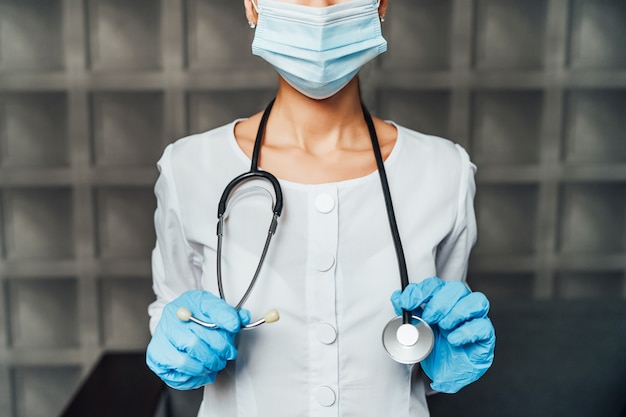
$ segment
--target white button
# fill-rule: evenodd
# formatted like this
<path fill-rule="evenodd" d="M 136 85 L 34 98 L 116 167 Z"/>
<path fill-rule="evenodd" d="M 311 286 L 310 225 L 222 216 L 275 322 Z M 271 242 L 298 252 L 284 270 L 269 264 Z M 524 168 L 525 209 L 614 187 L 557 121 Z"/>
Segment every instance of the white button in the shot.
<path fill-rule="evenodd" d="M 335 263 L 335 259 L 333 255 L 329 253 L 324 253 L 326 254 L 322 254 L 318 255 L 316 262 L 317 268 L 317 270 L 321 272 L 325 272 L 331 269 Z"/>
<path fill-rule="evenodd" d="M 315 395 L 317 402 L 321 405 L 325 407 L 330 407 L 335 403 L 336 397 L 335 393 L 330 387 L 326 386 L 320 386 L 317 390 Z"/>
<path fill-rule="evenodd" d="M 329 345 L 336 341 L 337 333 L 335 329 L 332 325 L 327 323 L 318 323 L 316 330 L 316 335 L 318 339 L 321 343 Z"/>
<path fill-rule="evenodd" d="M 335 201 L 332 195 L 324 193 L 317 195 L 315 202 L 315 205 L 318 211 L 325 214 L 330 212 L 334 209 L 335 205 Z"/>

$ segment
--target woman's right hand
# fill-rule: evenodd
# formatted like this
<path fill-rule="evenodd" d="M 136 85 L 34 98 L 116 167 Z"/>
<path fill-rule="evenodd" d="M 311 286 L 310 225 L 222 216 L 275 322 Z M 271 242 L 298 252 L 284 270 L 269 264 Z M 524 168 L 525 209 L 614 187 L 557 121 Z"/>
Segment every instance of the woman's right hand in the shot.
<path fill-rule="evenodd" d="M 234 360 L 238 354 L 233 340 L 242 327 L 250 322 L 250 313 L 243 309 L 238 311 L 223 300 L 209 292 L 195 290 L 186 292 L 165 306 L 161 318 L 147 347 L 146 360 L 148 367 L 170 387 L 181 390 L 194 389 L 215 381 L 218 372 L 225 368 L 228 360 Z M 177 310 L 181 307 L 187 308 L 194 317 L 202 321 L 216 324 L 218 328 L 207 328 L 190 321 L 181 321 L 177 316 Z"/>

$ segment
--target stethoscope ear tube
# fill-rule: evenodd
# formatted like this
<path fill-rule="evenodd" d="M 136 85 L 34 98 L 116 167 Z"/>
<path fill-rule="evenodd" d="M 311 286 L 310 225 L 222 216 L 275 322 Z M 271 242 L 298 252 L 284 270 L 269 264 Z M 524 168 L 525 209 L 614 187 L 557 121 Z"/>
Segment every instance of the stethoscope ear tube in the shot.
<path fill-rule="evenodd" d="M 198 319 L 199 318 L 194 317 L 189 309 L 185 307 L 179 307 L 176 313 L 178 319 L 184 322 L 193 322 L 201 326 L 211 329 L 215 329 L 219 328 L 216 324 L 212 323 L 208 323 Z M 275 309 L 270 309 L 265 313 L 263 317 L 254 322 L 252 322 L 246 325 L 241 327 L 244 330 L 252 329 L 257 327 L 265 323 L 273 323 L 279 320 L 280 318 L 279 312 Z"/>

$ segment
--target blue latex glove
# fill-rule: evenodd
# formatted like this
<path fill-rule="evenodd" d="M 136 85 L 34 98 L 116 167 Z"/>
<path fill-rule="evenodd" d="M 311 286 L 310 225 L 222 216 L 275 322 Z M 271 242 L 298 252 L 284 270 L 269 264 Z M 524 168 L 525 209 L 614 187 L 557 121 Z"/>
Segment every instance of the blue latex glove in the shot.
<path fill-rule="evenodd" d="M 457 281 L 444 281 L 434 276 L 419 283 L 410 284 L 403 292 L 399 290 L 393 293 L 391 300 L 398 315 L 402 314 L 402 309 L 412 312 L 430 324 L 435 334 L 435 345 L 430 355 L 421 362 L 422 369 L 432 381 L 431 386 L 436 391 L 447 393 L 455 393 L 465 386 L 479 379 L 493 363 L 495 343 L 495 331 L 487 315 L 490 303 L 482 293 L 470 291 L 464 283 Z"/>
<path fill-rule="evenodd" d="M 148 345 L 146 355 L 146 362 L 149 368 L 168 385 L 173 388 L 183 390 L 194 389 L 215 381 L 218 372 L 225 368 L 227 361 L 235 359 L 238 353 L 233 341 L 242 326 L 250 323 L 250 313 L 243 309 L 237 311 L 220 298 L 207 291 L 187 291 L 164 307 L 162 316 Z M 185 307 L 190 310 L 193 316 L 202 321 L 218 324 L 219 329 L 209 329 L 190 321 L 184 322 L 177 318 L 176 313 L 179 307 Z"/>

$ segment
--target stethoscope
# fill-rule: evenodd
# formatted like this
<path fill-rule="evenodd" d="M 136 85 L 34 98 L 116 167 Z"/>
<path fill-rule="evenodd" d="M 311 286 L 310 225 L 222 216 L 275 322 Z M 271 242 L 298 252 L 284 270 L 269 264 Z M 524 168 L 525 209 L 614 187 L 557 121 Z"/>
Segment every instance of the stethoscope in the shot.
<path fill-rule="evenodd" d="M 263 249 L 253 276 L 248 287 L 235 308 L 239 310 L 248 298 L 256 283 L 273 237 L 276 231 L 283 206 L 283 197 L 281 187 L 276 177 L 270 173 L 259 169 L 258 164 L 261 147 L 268 119 L 275 100 L 269 103 L 262 116 L 255 140 L 250 170 L 234 178 L 225 188 L 218 205 L 217 240 L 217 281 L 220 298 L 225 299 L 224 293 L 221 262 L 222 258 L 222 245 L 225 220 L 227 216 L 227 206 L 234 190 L 244 183 L 254 179 L 260 179 L 271 184 L 275 197 L 272 208 L 273 214 Z M 413 364 L 419 362 L 428 356 L 434 346 L 434 337 L 432 329 L 424 320 L 408 311 L 403 311 L 402 315 L 391 319 L 384 328 L 382 336 L 383 346 L 393 359 L 404 364 Z M 399 268 L 402 290 L 409 284 L 406 262 L 396 221 L 389 187 L 378 140 L 373 121 L 367 108 L 362 103 L 362 110 L 368 129 L 374 152 L 383 192 L 387 214 Z M 270 323 L 280 320 L 277 309 L 270 309 L 263 317 L 243 327 L 245 329 L 255 328 L 264 323 Z M 216 324 L 203 322 L 192 316 L 188 309 L 181 307 L 177 313 L 178 318 L 184 321 L 192 321 L 205 327 L 216 328 Z"/>

